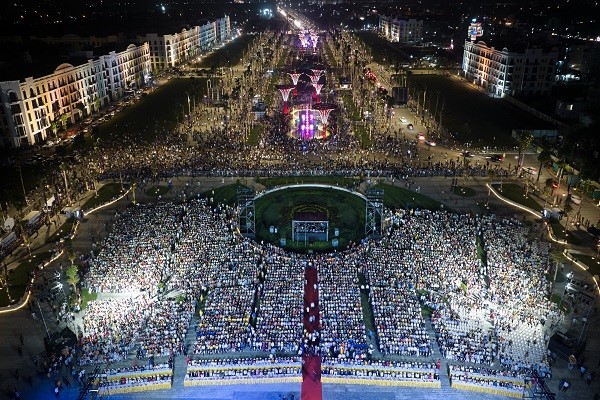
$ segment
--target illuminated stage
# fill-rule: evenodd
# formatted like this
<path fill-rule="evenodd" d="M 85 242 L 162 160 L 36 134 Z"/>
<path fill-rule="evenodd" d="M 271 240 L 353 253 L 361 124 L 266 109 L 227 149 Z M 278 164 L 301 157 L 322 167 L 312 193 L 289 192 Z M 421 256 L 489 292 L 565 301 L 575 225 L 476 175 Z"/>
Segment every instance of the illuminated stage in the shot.
<path fill-rule="evenodd" d="M 320 112 L 317 110 L 309 108 L 307 105 L 294 107 L 291 113 L 291 118 L 289 135 L 294 138 L 302 140 L 325 139 L 331 135 L 331 131 L 322 124 L 322 120 Z"/>

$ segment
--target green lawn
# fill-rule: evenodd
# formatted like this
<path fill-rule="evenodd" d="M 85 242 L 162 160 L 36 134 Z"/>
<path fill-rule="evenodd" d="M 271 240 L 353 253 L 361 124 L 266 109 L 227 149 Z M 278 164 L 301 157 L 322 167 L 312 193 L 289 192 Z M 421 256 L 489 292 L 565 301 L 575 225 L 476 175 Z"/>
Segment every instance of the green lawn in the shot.
<path fill-rule="evenodd" d="M 335 185 L 348 188 L 352 188 L 359 183 L 358 179 L 354 178 L 331 176 L 298 176 L 296 177 L 285 177 L 263 178 L 256 178 L 255 181 L 260 184 L 268 188 L 285 185 L 304 183 L 315 183 Z"/>
<path fill-rule="evenodd" d="M 365 235 L 365 202 L 362 198 L 350 193 L 333 189 L 311 188 L 300 187 L 269 193 L 257 199 L 255 203 L 257 239 L 279 245 L 279 238 L 287 238 L 286 248 L 300 251 L 308 249 L 316 251 L 329 251 L 334 250 L 330 242 L 334 237 L 334 231 L 337 227 L 339 232 L 337 249 L 342 250 L 346 248 L 350 242 L 358 243 Z M 320 212 L 325 213 L 329 226 L 329 242 L 316 242 L 312 243 L 302 241 L 292 242 L 292 220 L 296 214 L 305 212 L 313 213 Z M 278 233 L 270 233 L 270 226 L 278 228 Z"/>
<path fill-rule="evenodd" d="M 197 105 L 206 93 L 206 78 L 176 78 L 159 86 L 149 95 L 142 97 L 139 101 L 118 113 L 108 121 L 99 126 L 93 133 L 93 140 L 99 139 L 98 143 L 103 147 L 112 147 L 120 145 L 124 139 L 150 141 L 163 134 L 163 128 L 170 130 L 175 128 L 177 121 L 183 120 L 183 115 L 188 113 L 187 97 L 194 98 Z"/>
<path fill-rule="evenodd" d="M 591 275 L 600 275 L 600 258 L 596 256 L 593 256 L 581 254 L 575 254 L 571 253 L 570 256 L 576 259 L 581 263 L 589 267 L 589 271 Z M 568 262 L 570 261 L 565 261 Z"/>
<path fill-rule="evenodd" d="M 372 50 L 374 61 L 380 64 L 385 64 L 396 63 L 400 61 L 406 61 L 410 59 L 406 52 L 400 50 L 397 45 L 388 41 L 374 33 L 369 31 L 360 31 L 355 34 L 364 41 Z"/>
<path fill-rule="evenodd" d="M 75 224 L 75 219 L 73 218 L 69 218 L 62 224 L 60 228 L 46 239 L 46 243 L 52 243 L 60 241 L 62 238 L 70 234 Z"/>
<path fill-rule="evenodd" d="M 442 123 L 455 137 L 460 142 L 471 142 L 474 147 L 493 146 L 516 146 L 515 140 L 510 136 L 513 129 L 555 129 L 552 125 L 514 106 L 503 99 L 493 98 L 454 78 L 437 75 L 409 75 L 409 85 L 411 91 L 416 88 L 422 99 L 425 88 L 427 90 L 426 101 L 426 107 L 435 113 L 436 102 L 440 110 L 443 103 L 444 105 Z"/>
<path fill-rule="evenodd" d="M 7 291 L 7 286 L 3 286 L 0 290 L 0 307 L 4 307 L 13 304 L 9 301 L 8 292 L 10 290 L 10 296 L 15 304 L 17 302 L 22 298 L 25 293 L 26 288 L 30 280 L 30 273 L 40 265 L 50 259 L 53 253 L 50 252 L 33 254 L 31 260 L 24 261 L 14 269 L 9 272 L 9 283 L 10 287 Z"/>
<path fill-rule="evenodd" d="M 260 142 L 261 137 L 266 129 L 262 123 L 255 123 L 251 130 L 250 131 L 246 144 L 250 145 L 251 146 L 257 146 Z"/>
<path fill-rule="evenodd" d="M 566 239 L 568 244 L 575 245 L 581 245 L 581 240 L 571 232 L 565 230 L 565 228 L 557 221 L 551 221 L 550 224 L 553 233 L 557 240 L 563 241 Z"/>
<path fill-rule="evenodd" d="M 456 186 L 454 190 L 453 189 L 453 194 L 464 197 L 471 197 L 475 196 L 476 192 L 475 190 L 469 187 L 461 186 Z"/>
<path fill-rule="evenodd" d="M 242 56 L 248 45 L 256 36 L 249 34 L 244 34 L 226 45 L 212 52 L 200 61 L 192 65 L 193 68 L 210 68 L 214 65 L 216 67 L 231 67 L 237 65 L 241 60 Z"/>
<path fill-rule="evenodd" d="M 386 184 L 379 184 L 374 187 L 384 189 L 384 204 L 387 208 L 394 209 L 400 208 L 409 209 L 416 208 L 420 209 L 439 210 L 443 208 L 441 203 L 427 196 L 412 191 L 407 189 L 401 188 Z"/>
<path fill-rule="evenodd" d="M 247 187 L 238 182 L 238 183 L 228 185 L 217 188 L 213 190 L 208 191 L 203 194 L 207 199 L 213 198 L 214 203 L 224 203 L 230 205 L 234 205 L 237 201 L 237 192 L 238 188 L 243 187 Z"/>
<path fill-rule="evenodd" d="M 498 193 L 500 195 L 516 203 L 520 204 L 533 210 L 541 212 L 544 207 L 541 205 L 530 195 L 526 197 L 524 189 L 519 185 L 510 183 L 508 184 L 503 184 L 501 189 L 500 184 L 493 184 L 492 186 Z"/>
<path fill-rule="evenodd" d="M 369 129 L 367 126 L 360 124 L 355 124 L 354 127 L 354 134 L 357 141 L 359 142 L 361 149 L 367 149 L 371 147 L 372 143 L 371 136 L 369 133 Z"/>
<path fill-rule="evenodd" d="M 158 186 L 154 186 L 150 188 L 145 191 L 145 194 L 149 196 L 156 197 L 161 196 L 165 194 L 169 191 L 169 186 L 159 185 Z"/>
<path fill-rule="evenodd" d="M 86 308 L 89 302 L 94 301 L 97 299 L 97 293 L 90 293 L 88 289 L 83 289 L 81 292 L 81 297 L 82 301 L 80 306 L 81 310 L 87 309 Z"/>
<path fill-rule="evenodd" d="M 104 204 L 108 202 L 117 197 L 121 194 L 121 186 L 120 182 L 115 182 L 103 185 L 98 191 L 98 196 L 94 195 L 84 203 L 81 207 L 84 212 Z M 124 189 L 127 190 L 127 185 L 124 184 Z"/>

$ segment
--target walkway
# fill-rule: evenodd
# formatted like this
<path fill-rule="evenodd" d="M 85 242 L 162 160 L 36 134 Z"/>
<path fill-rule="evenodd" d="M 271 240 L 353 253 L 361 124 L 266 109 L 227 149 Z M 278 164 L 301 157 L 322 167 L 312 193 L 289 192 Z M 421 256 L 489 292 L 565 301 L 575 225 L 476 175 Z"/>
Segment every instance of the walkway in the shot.
<path fill-rule="evenodd" d="M 321 360 L 320 356 L 315 350 L 319 348 L 320 334 L 320 325 L 318 295 L 318 273 L 315 265 L 309 264 L 305 270 L 305 280 L 306 282 L 304 300 L 304 322 L 305 335 L 308 336 L 308 346 L 304 348 L 304 353 L 302 357 L 302 374 L 303 378 L 301 396 L 301 400 L 322 400 L 321 367 Z"/>

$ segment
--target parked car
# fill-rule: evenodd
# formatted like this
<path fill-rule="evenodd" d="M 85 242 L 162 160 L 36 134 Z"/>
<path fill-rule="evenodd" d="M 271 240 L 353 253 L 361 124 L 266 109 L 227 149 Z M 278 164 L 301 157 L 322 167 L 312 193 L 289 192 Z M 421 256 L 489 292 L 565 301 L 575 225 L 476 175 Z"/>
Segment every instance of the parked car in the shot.
<path fill-rule="evenodd" d="M 574 204 L 578 205 L 581 204 L 582 198 L 579 196 L 572 194 L 570 196 L 570 201 Z"/>

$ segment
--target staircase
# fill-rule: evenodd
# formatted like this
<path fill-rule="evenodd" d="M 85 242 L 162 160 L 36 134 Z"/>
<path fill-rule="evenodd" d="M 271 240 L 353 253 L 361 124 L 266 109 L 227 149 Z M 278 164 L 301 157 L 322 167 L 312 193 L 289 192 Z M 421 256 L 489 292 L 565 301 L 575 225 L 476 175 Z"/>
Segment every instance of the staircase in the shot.
<path fill-rule="evenodd" d="M 448 373 L 447 363 L 446 359 L 442 357 L 441 353 L 430 318 L 424 318 L 426 328 L 429 333 L 432 340 L 432 357 L 434 360 L 441 359 L 441 367 L 439 373 L 440 377 L 441 389 L 450 389 L 450 381 Z"/>

